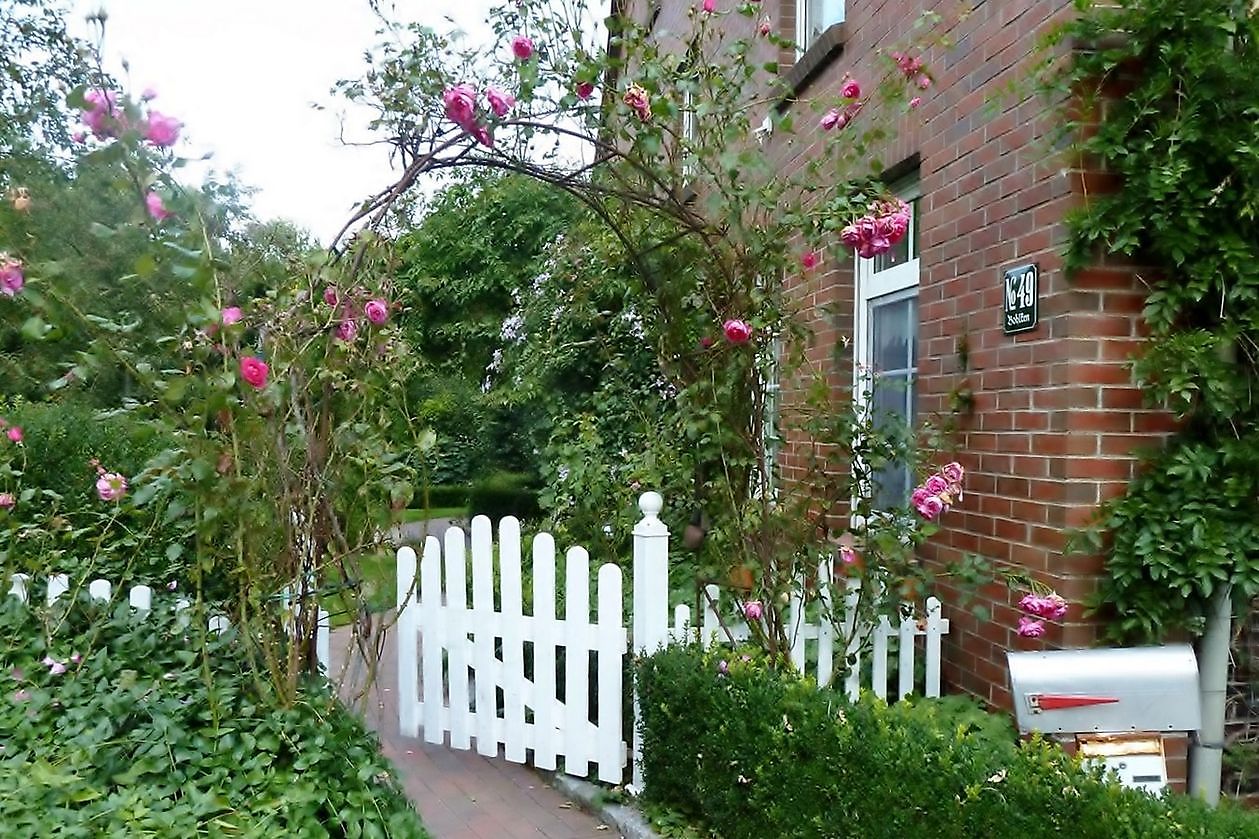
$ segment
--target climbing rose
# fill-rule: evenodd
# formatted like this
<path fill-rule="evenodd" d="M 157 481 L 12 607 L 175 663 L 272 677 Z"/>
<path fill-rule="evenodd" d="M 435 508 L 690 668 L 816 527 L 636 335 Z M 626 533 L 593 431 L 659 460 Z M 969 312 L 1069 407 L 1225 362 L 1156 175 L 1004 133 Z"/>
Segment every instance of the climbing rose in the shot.
<path fill-rule="evenodd" d="M 221 318 L 223 325 L 228 326 L 232 325 L 240 321 L 242 317 L 242 310 L 238 307 L 229 307 L 222 310 L 221 314 Z"/>
<path fill-rule="evenodd" d="M 1065 616 L 1068 610 L 1068 604 L 1057 592 L 1042 596 L 1030 592 L 1019 601 L 1019 605 L 1023 610 L 1036 617 L 1054 620 L 1060 620 Z"/>
<path fill-rule="evenodd" d="M 930 476 L 923 486 L 927 493 L 931 495 L 939 495 L 948 491 L 948 483 L 940 474 Z"/>
<path fill-rule="evenodd" d="M 964 469 L 958 462 L 950 462 L 941 468 L 940 473 L 945 480 L 951 483 L 959 483 L 963 480 L 964 474 Z"/>
<path fill-rule="evenodd" d="M 939 516 L 944 510 L 944 503 L 938 496 L 929 495 L 915 503 L 916 510 L 925 518 L 929 520 L 933 520 Z"/>
<path fill-rule="evenodd" d="M 1022 637 L 1035 638 L 1042 637 L 1045 633 L 1045 629 L 1044 624 L 1040 621 L 1025 617 L 1020 617 L 1017 632 Z"/>
<path fill-rule="evenodd" d="M 346 319 L 341 322 L 335 331 L 335 337 L 339 340 L 347 343 L 353 341 L 357 334 L 357 324 L 351 319 Z"/>
<path fill-rule="evenodd" d="M 171 147 L 178 141 L 182 124 L 174 118 L 154 110 L 149 112 L 145 127 L 145 139 L 157 147 Z"/>
<path fill-rule="evenodd" d="M 727 661 L 723 659 L 724 660 L 720 660 L 717 666 L 717 670 L 718 674 L 723 676 L 728 675 L 729 671 L 729 666 Z"/>
<path fill-rule="evenodd" d="M 102 501 L 113 502 L 122 498 L 126 493 L 128 486 L 126 478 L 120 474 L 102 471 L 97 480 L 95 486 L 98 495 Z"/>
<path fill-rule="evenodd" d="M 650 116 L 650 101 L 649 96 L 646 90 L 637 84 L 630 84 L 626 90 L 623 99 L 626 104 L 632 109 L 641 120 L 647 120 Z"/>
<path fill-rule="evenodd" d="M 586 100 L 592 96 L 595 90 L 595 86 L 593 82 L 585 81 L 583 82 L 579 82 L 576 86 L 576 92 L 579 99 Z"/>
<path fill-rule="evenodd" d="M 769 18 L 763 18 L 760 22 L 758 28 L 758 33 L 762 36 L 768 36 L 772 30 L 772 25 Z"/>
<path fill-rule="evenodd" d="M 166 209 L 162 198 L 156 191 L 150 191 L 146 196 L 145 201 L 147 209 L 151 217 L 157 222 L 161 222 L 170 217 L 172 213 Z"/>
<path fill-rule="evenodd" d="M 711 14 L 716 11 L 716 0 L 703 0 L 702 7 L 702 12 Z"/>
<path fill-rule="evenodd" d="M 805 253 L 801 256 L 801 265 L 806 270 L 811 270 L 820 264 L 821 258 L 817 252 L 812 250 Z"/>
<path fill-rule="evenodd" d="M 743 613 L 745 618 L 750 621 L 756 621 L 760 620 L 763 614 L 763 607 L 760 601 L 749 601 L 743 604 Z"/>
<path fill-rule="evenodd" d="M 700 340 L 700 347 L 703 349 L 708 349 L 712 347 L 714 342 L 713 338 L 710 336 L 703 336 Z"/>
<path fill-rule="evenodd" d="M 505 117 L 515 104 L 515 98 L 510 94 L 495 87 L 491 86 L 486 89 L 486 97 L 494 114 L 499 117 Z"/>
<path fill-rule="evenodd" d="M 909 225 L 909 206 L 904 202 L 898 199 L 890 201 L 879 201 L 871 206 L 868 213 L 842 229 L 840 234 L 841 242 L 854 249 L 861 258 L 869 258 L 887 252 L 904 237 Z"/>
<path fill-rule="evenodd" d="M 24 283 L 23 265 L 21 261 L 0 252 L 0 294 L 5 296 L 12 297 L 22 290 Z"/>
<path fill-rule="evenodd" d="M 925 74 L 920 74 L 917 78 L 915 82 L 919 89 L 926 90 L 931 84 L 931 78 Z"/>
<path fill-rule="evenodd" d="M 323 293 L 323 299 L 326 304 L 330 306 L 336 306 L 339 301 L 338 291 L 333 287 L 326 287 Z"/>
<path fill-rule="evenodd" d="M 723 326 L 724 334 L 728 341 L 735 344 L 741 344 L 745 343 L 750 339 L 752 332 L 752 327 L 744 321 L 736 319 L 726 320 Z"/>
<path fill-rule="evenodd" d="M 443 95 L 443 100 L 446 114 L 453 122 L 467 130 L 474 124 L 476 100 L 476 93 L 475 88 L 468 84 L 458 84 L 446 90 Z"/>
<path fill-rule="evenodd" d="M 527 61 L 533 55 L 534 49 L 534 42 L 529 38 L 522 35 L 516 35 L 511 42 L 511 48 L 514 55 L 519 61 Z"/>
<path fill-rule="evenodd" d="M 839 109 L 831 109 L 824 114 L 819 123 L 820 127 L 825 131 L 829 131 L 838 126 L 842 128 L 847 122 L 847 118 Z"/>
<path fill-rule="evenodd" d="M 7 510 L 13 509 L 16 504 L 16 497 L 11 493 L 6 492 L 4 493 L 0 493 L 0 509 Z"/>
<path fill-rule="evenodd" d="M 488 148 L 492 148 L 494 144 L 493 136 L 487 127 L 478 124 L 471 127 L 470 132 L 480 144 Z"/>
<path fill-rule="evenodd" d="M 240 367 L 242 378 L 255 389 L 262 389 L 267 383 L 269 368 L 265 362 L 255 357 L 246 356 L 241 358 Z"/>
<path fill-rule="evenodd" d="M 124 128 L 125 116 L 117 104 L 117 96 L 113 91 L 91 90 L 84 95 L 87 106 L 82 113 L 82 119 L 94 136 L 100 139 L 117 135 L 119 127 Z"/>
<path fill-rule="evenodd" d="M 845 546 L 841 546 L 839 553 L 841 561 L 845 564 L 853 564 L 856 560 L 856 553 L 851 547 Z"/>
<path fill-rule="evenodd" d="M 915 96 L 909 100 L 908 104 L 910 109 L 915 109 L 919 107 L 922 101 L 921 97 Z"/>
<path fill-rule="evenodd" d="M 7 429 L 6 434 L 9 440 L 15 443 L 21 443 L 23 440 L 23 429 L 15 424 Z"/>
<path fill-rule="evenodd" d="M 369 321 L 373 324 L 378 326 L 384 324 L 388 318 L 388 306 L 385 301 L 378 299 L 374 299 L 367 303 L 364 310 Z"/>
<path fill-rule="evenodd" d="M 844 98 L 851 99 L 858 99 L 861 95 L 861 89 L 859 83 L 853 79 L 846 79 L 841 87 L 841 94 Z"/>

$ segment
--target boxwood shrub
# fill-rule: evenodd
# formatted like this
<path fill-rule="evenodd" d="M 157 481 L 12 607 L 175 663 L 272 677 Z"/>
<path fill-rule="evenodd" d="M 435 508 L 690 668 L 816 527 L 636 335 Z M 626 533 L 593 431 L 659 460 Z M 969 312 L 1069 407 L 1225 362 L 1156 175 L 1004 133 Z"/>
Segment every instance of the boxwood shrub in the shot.
<path fill-rule="evenodd" d="M 424 839 L 425 833 L 371 734 L 318 683 L 305 684 L 292 705 L 279 704 L 264 683 L 256 682 L 232 632 L 204 639 L 197 622 L 182 624 L 160 603 L 141 621 L 125 605 L 105 606 L 83 599 L 53 610 L 31 609 L 13 597 L 2 596 L 0 610 L 0 837 L 126 837 L 130 839 L 185 837 L 337 837 Z M 67 671 L 54 675 L 44 656 L 59 660 Z"/>
<path fill-rule="evenodd" d="M 535 519 L 540 513 L 538 491 L 532 486 L 530 477 L 524 473 L 496 472 L 478 480 L 472 485 L 468 500 L 471 515 L 485 515 L 495 522 L 506 516 L 514 516 L 520 519 Z"/>
<path fill-rule="evenodd" d="M 1007 724 L 956 712 L 956 704 L 925 700 L 888 705 L 869 697 L 853 704 L 835 690 L 818 690 L 813 682 L 772 671 L 757 660 L 716 648 L 672 647 L 640 662 L 645 793 L 648 803 L 681 812 L 724 839 L 776 837 L 850 837 L 865 839 L 949 839 L 1062 835 L 1085 839 L 1189 837 L 1259 837 L 1259 817 L 1227 806 L 1214 811 L 1185 796 L 1170 795 L 1162 799 L 1122 788 L 1040 738 L 1018 746 Z"/>

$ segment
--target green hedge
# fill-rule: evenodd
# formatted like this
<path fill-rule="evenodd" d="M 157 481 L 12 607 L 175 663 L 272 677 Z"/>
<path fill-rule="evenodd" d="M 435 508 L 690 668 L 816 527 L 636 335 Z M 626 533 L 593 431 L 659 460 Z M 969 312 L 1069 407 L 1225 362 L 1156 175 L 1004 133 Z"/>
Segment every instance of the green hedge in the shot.
<path fill-rule="evenodd" d="M 532 519 L 540 515 L 538 492 L 532 485 L 529 476 L 521 473 L 497 472 L 477 481 L 472 485 L 468 500 L 471 515 L 486 515 L 496 522 L 504 516 L 514 516 L 520 519 Z"/>
<path fill-rule="evenodd" d="M 470 485 L 462 484 L 450 484 L 446 485 L 432 485 L 426 488 L 422 486 L 417 490 L 411 505 L 416 508 L 425 508 L 425 494 L 427 490 L 427 509 L 464 507 L 468 505 L 472 489 Z"/>
<path fill-rule="evenodd" d="M 777 837 L 848 837 L 863 839 L 971 839 L 975 837 L 1070 836 L 1079 839 L 1162 839 L 1166 837 L 1259 837 L 1259 816 L 1228 807 L 1213 811 L 1183 795 L 1157 799 L 1104 780 L 1099 771 L 1085 768 L 1055 745 L 1038 739 L 1016 747 L 1013 737 L 972 716 L 959 716 L 938 700 L 888 705 L 870 698 L 852 704 L 836 691 L 818 690 L 812 682 L 778 674 L 726 651 L 676 646 L 646 659 L 639 668 L 644 746 L 645 797 L 649 803 L 680 811 L 726 839 Z M 728 660 L 728 675 L 717 672 L 720 658 Z"/>
<path fill-rule="evenodd" d="M 159 601 L 143 621 L 133 616 L 125 601 L 115 609 L 90 602 L 85 595 L 66 610 L 33 610 L 12 597 L 0 597 L 0 805 L 0 837 L 169 839 L 173 837 L 360 837 L 364 839 L 423 839 L 426 835 L 372 734 L 319 684 L 304 684 L 295 703 L 285 706 L 249 675 L 250 666 L 232 632 L 201 641 L 201 632 L 183 627 Z M 66 664 L 66 673 L 54 674 L 41 662 L 46 654 Z"/>

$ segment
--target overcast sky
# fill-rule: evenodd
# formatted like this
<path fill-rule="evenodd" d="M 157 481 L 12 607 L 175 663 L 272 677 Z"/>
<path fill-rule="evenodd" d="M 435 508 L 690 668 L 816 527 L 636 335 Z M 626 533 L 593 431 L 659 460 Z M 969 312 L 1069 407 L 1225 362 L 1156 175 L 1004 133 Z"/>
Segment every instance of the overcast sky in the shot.
<path fill-rule="evenodd" d="M 377 21 L 365 0 L 74 0 L 77 31 L 88 33 L 83 17 L 103 7 L 108 14 L 104 51 L 107 67 L 127 80 L 133 93 L 152 86 L 159 95 L 153 107 L 186 123 L 180 152 L 189 157 L 211 152 L 216 170 L 236 169 L 243 183 L 259 189 L 252 204 L 259 218 L 289 218 L 325 241 L 345 222 L 356 202 L 390 182 L 387 148 L 350 148 L 339 144 L 339 117 L 345 117 L 347 139 L 365 139 L 364 126 L 370 115 L 350 112 L 328 92 L 336 80 L 363 74 L 363 52 L 376 42 Z M 444 16 L 450 16 L 473 38 L 490 38 L 484 22 L 492 0 L 396 0 L 397 17 L 445 29 Z M 131 68 L 124 75 L 122 60 Z"/>

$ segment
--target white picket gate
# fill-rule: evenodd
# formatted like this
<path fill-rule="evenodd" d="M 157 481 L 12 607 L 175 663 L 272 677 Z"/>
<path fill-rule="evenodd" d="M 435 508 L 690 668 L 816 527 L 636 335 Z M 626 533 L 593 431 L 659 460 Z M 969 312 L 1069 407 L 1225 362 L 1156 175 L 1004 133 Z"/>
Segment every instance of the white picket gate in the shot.
<path fill-rule="evenodd" d="M 597 579 L 597 620 L 590 620 L 590 560 L 584 548 L 569 548 L 565 558 L 564 617 L 556 615 L 556 550 L 552 535 L 538 532 L 532 546 L 532 603 L 524 610 L 520 523 L 511 517 L 501 520 L 496 549 L 490 520 L 482 515 L 472 519 L 469 542 L 462 528 L 450 527 L 443 542 L 430 535 L 417 568 L 416 553 L 407 546 L 397 552 L 398 697 L 400 733 L 442 744 L 448 732 L 452 748 L 469 750 L 473 739 L 480 755 L 497 756 L 501 745 L 508 761 L 524 763 L 530 750 L 535 767 L 554 770 L 562 758 L 564 772 L 585 778 L 595 763 L 599 780 L 622 783 L 629 748 L 624 739 L 622 716 L 624 659 L 631 636 L 635 655 L 647 655 L 667 643 L 694 636 L 690 607 L 679 604 L 670 617 L 668 583 L 668 530 L 658 516 L 664 501 L 654 492 L 639 499 L 643 517 L 634 529 L 632 637 L 622 617 L 622 570 L 612 562 L 600 566 Z M 879 697 L 886 697 L 889 651 L 895 638 L 898 652 L 898 697 L 913 694 L 917 638 L 924 637 L 925 695 L 939 696 L 941 639 L 950 630 L 937 599 L 929 598 L 923 621 L 907 617 L 894 626 L 885 617 L 877 627 L 855 631 L 852 622 L 859 583 L 851 581 L 845 594 L 850 620 L 839 632 L 828 622 L 810 623 L 799 600 L 789 605 L 793 660 L 802 671 L 813 661 L 819 684 L 829 684 L 840 654 L 852 663 L 844 686 L 854 698 L 862 683 L 861 642 L 870 638 L 870 686 Z M 747 624 L 718 617 L 720 591 L 710 587 L 698 630 L 707 641 L 747 639 Z M 829 599 L 830 566 L 819 568 L 820 596 Z M 561 650 L 565 660 L 562 699 L 556 677 L 556 660 Z M 592 676 L 597 680 L 597 705 L 588 705 Z M 634 761 L 633 789 L 641 789 L 640 764 Z M 589 671 L 589 654 L 595 653 L 595 673 Z M 634 753 L 638 753 L 638 732 L 634 726 Z M 841 650 L 841 638 L 854 639 Z"/>
<path fill-rule="evenodd" d="M 330 626 L 328 612 L 319 608 L 316 642 L 316 652 L 318 660 L 325 673 L 329 672 Z M 128 591 L 128 602 L 139 619 L 153 608 L 154 590 L 148 585 L 135 585 Z M 65 573 L 56 573 L 48 576 L 46 591 L 46 603 L 50 605 L 70 591 L 70 579 Z M 28 602 L 31 578 L 26 573 L 11 574 L 9 595 L 14 596 L 23 602 Z M 89 595 L 96 600 L 110 601 L 114 592 L 114 586 L 110 581 L 98 578 L 88 584 Z M 208 631 L 222 633 L 231 627 L 228 617 L 222 615 L 212 615 L 207 621 Z M 170 606 L 179 614 L 191 608 L 191 601 L 182 596 L 174 596 Z"/>

